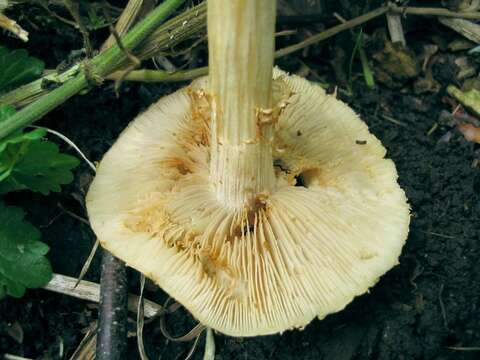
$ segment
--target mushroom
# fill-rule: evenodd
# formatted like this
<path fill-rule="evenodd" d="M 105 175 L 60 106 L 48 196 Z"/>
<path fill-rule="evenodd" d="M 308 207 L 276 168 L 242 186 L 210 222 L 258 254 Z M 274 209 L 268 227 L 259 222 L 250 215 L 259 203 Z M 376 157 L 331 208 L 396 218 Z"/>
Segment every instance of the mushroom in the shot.
<path fill-rule="evenodd" d="M 345 104 L 307 80 L 273 68 L 275 0 L 208 0 L 208 17 L 210 72 L 208 77 L 196 80 L 189 86 L 161 99 L 133 121 L 103 158 L 87 197 L 87 206 L 91 224 L 103 247 L 151 279 L 186 308 L 203 324 L 225 334 L 236 336 L 265 335 L 303 327 L 316 317 L 320 318 L 344 308 L 354 297 L 364 293 L 386 272 L 396 264 L 407 236 L 410 216 L 406 196 L 397 183 L 397 173 L 393 162 L 385 158 L 386 150 L 354 112 Z"/>

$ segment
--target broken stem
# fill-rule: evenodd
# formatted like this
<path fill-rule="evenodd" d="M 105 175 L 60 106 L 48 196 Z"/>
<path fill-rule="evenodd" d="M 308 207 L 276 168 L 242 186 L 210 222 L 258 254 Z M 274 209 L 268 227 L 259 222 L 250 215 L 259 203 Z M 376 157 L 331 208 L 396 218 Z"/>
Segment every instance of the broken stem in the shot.
<path fill-rule="evenodd" d="M 218 199 L 229 207 L 242 208 L 246 205 L 251 206 L 256 195 L 270 191 L 274 182 L 274 174 L 270 142 L 271 112 L 267 114 L 272 105 L 271 101 L 272 76 L 274 56 L 274 41 L 276 0 L 257 1 L 253 0 L 237 1 L 209 0 L 208 4 L 209 72 L 209 83 L 212 100 L 212 120 L 211 143 L 212 156 L 210 174 L 212 182 L 215 185 Z"/>
<path fill-rule="evenodd" d="M 22 41 L 27 42 L 28 40 L 28 32 L 26 31 L 19 25 L 13 20 L 9 18 L 0 12 L 0 28 L 4 28 L 5 30 L 9 31 L 14 34 L 22 40 Z"/>

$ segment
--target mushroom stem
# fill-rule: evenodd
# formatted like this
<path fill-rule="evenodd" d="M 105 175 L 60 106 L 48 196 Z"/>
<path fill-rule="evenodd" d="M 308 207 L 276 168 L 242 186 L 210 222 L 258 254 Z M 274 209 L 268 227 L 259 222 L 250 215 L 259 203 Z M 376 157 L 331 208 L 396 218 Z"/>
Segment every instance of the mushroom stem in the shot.
<path fill-rule="evenodd" d="M 209 87 L 212 99 L 211 156 L 210 174 L 212 182 L 215 186 L 218 200 L 231 207 L 253 206 L 256 197 L 260 194 L 270 192 L 274 185 L 274 175 L 271 145 L 272 130 L 274 119 L 271 112 L 272 102 L 272 73 L 274 58 L 274 40 L 276 0 L 236 0 L 232 1 L 216 0 L 208 0 L 209 68 Z"/>

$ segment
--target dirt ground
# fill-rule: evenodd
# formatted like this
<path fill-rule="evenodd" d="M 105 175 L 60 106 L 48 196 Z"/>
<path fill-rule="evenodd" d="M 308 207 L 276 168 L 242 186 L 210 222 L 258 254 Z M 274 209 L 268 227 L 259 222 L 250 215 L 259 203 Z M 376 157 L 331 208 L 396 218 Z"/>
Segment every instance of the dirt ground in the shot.
<path fill-rule="evenodd" d="M 417 94 L 413 91 L 412 80 L 395 89 L 378 83 L 375 89 L 366 88 L 360 74 L 355 80 L 353 96 L 340 92 L 340 96 L 357 111 L 388 150 L 388 157 L 394 160 L 398 170 L 400 184 L 405 190 L 412 209 L 410 233 L 398 266 L 386 274 L 370 292 L 354 300 L 345 310 L 322 321 L 315 320 L 302 331 L 289 331 L 281 335 L 244 339 L 216 336 L 217 359 L 230 360 L 264 359 L 387 360 L 471 360 L 480 358 L 480 352 L 457 349 L 480 346 L 480 168 L 471 165 L 480 157 L 480 146 L 466 140 L 455 128 L 440 123 L 433 132 L 429 131 L 438 121 L 442 110 L 452 111 L 452 105 L 446 101 L 445 86 L 457 82 L 450 57 L 458 56 L 440 48 L 432 67 L 433 75 L 440 85 L 439 91 Z M 41 290 L 32 290 L 22 299 L 8 298 L 0 302 L 0 354 L 8 353 L 35 359 L 68 359 L 80 342 L 86 329 L 97 317 L 96 305 Z M 172 92 L 177 85 L 150 85 L 124 84 L 119 99 L 115 97 L 112 83 L 74 98 L 45 118 L 42 123 L 58 130 L 74 141 L 91 160 L 99 160 L 121 131 L 136 114 L 161 96 Z M 76 180 L 61 193 L 47 197 L 19 193 L 7 198 L 8 203 L 20 205 L 28 210 L 28 220 L 41 229 L 44 241 L 51 247 L 49 256 L 55 272 L 72 276 L 77 276 L 94 242 L 94 236 L 89 227 L 68 214 L 64 209 L 84 217 L 83 199 L 93 175 L 84 163 L 76 171 Z M 308 54 L 295 54 L 279 61 L 281 66 L 291 71 L 301 71 L 306 63 L 313 70 L 306 75 L 316 82 L 318 74 L 332 73 L 328 61 L 318 59 L 334 59 L 336 39 L 313 48 Z M 192 344 L 168 342 L 160 333 L 158 320 L 145 325 L 144 336 L 150 359 L 183 359 Z M 46 33 L 33 36 L 27 47 L 53 68 L 71 49 L 81 47 L 77 36 L 71 42 L 59 43 Z M 181 312 L 166 319 L 173 334 L 183 334 L 195 323 L 188 315 Z M 139 359 L 134 335 L 135 325 L 132 321 L 129 343 L 129 359 Z M 419 49 L 426 40 L 414 32 L 407 39 L 412 48 Z M 99 254 L 85 279 L 98 281 Z M 166 295 L 150 286 L 146 296 L 161 303 Z M 138 274 L 130 270 L 131 292 L 138 293 Z M 202 337 L 193 359 L 202 359 L 204 342 Z M 337 81 L 333 74 L 322 78 L 332 85 Z M 370 25 L 370 31 L 386 25 L 381 21 Z M 453 33 L 445 32 L 446 36 L 454 37 Z M 14 47 L 20 43 L 9 40 Z"/>

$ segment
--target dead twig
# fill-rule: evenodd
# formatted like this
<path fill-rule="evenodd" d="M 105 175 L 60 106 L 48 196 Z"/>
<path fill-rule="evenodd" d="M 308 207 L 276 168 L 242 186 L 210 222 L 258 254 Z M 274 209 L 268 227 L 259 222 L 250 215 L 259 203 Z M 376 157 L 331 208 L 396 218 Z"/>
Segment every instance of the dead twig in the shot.
<path fill-rule="evenodd" d="M 54 274 L 51 281 L 46 286 L 45 284 L 44 289 L 54 292 L 74 297 L 83 300 L 98 303 L 100 298 L 100 284 L 83 280 L 75 287 L 77 280 L 76 278 L 58 274 Z M 158 317 L 156 316 L 164 310 L 162 306 L 149 300 L 144 299 L 144 309 L 145 317 L 150 318 Z M 128 310 L 136 314 L 139 300 L 138 296 L 131 294 L 128 297 Z"/>
<path fill-rule="evenodd" d="M 408 128 L 408 125 L 405 123 L 392 117 L 385 114 L 380 114 L 381 117 L 386 120 L 399 126 L 406 128 Z"/>
<path fill-rule="evenodd" d="M 128 288 L 125 264 L 110 253 L 104 249 L 102 261 L 99 310 L 99 325 L 97 335 L 96 360 L 120 360 L 125 359 L 126 355 L 127 323 L 127 316 Z"/>
<path fill-rule="evenodd" d="M 468 20 L 455 18 L 438 18 L 439 22 L 445 26 L 446 26 L 460 34 L 466 38 L 476 43 L 476 44 L 480 44 L 480 25 Z"/>
<path fill-rule="evenodd" d="M 85 51 L 88 59 L 93 56 L 93 49 L 91 44 L 90 37 L 89 33 L 80 15 L 79 4 L 75 3 L 70 0 L 63 0 L 64 5 L 74 20 L 75 24 L 75 27 L 79 30 L 82 35 L 84 44 Z"/>
<path fill-rule="evenodd" d="M 393 4 L 389 4 L 389 11 L 393 13 L 404 15 L 430 16 L 435 16 L 456 18 L 460 18 L 467 19 L 476 20 L 480 19 L 480 12 L 473 12 L 469 11 L 459 12 L 451 11 L 443 8 L 415 7 L 406 7 L 400 6 Z"/>
<path fill-rule="evenodd" d="M 365 14 L 341 24 L 333 27 L 320 33 L 313 35 L 306 39 L 298 43 L 284 48 L 276 52 L 275 55 L 276 58 L 284 56 L 300 50 L 304 48 L 331 37 L 339 33 L 353 28 L 387 13 L 389 10 L 389 6 L 384 6 Z"/>
<path fill-rule="evenodd" d="M 50 5 L 48 1 L 41 0 L 37 2 L 48 14 L 60 21 L 74 28 L 77 28 L 77 24 L 75 22 L 65 18 L 50 9 L 49 5 Z M 62 6 L 66 4 L 61 0 L 62 2 Z"/>

